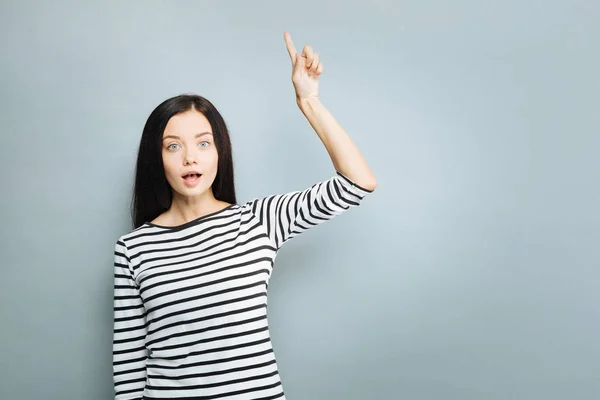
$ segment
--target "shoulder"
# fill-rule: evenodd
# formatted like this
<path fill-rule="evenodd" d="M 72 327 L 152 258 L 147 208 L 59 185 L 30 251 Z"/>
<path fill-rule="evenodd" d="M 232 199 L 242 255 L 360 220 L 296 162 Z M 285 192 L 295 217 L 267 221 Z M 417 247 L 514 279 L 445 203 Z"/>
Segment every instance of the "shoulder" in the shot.
<path fill-rule="evenodd" d="M 133 239 L 140 235 L 143 231 L 147 229 L 147 224 L 140 225 L 141 226 L 130 231 L 120 235 L 116 240 L 115 246 L 116 246 L 122 249 L 126 249 L 129 242 Z"/>

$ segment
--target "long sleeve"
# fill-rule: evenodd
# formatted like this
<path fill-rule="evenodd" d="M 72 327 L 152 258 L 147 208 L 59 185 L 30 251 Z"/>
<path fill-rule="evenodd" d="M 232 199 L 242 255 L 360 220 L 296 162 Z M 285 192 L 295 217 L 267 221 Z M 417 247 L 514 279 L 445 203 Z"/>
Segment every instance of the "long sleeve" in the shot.
<path fill-rule="evenodd" d="M 145 346 L 145 340 L 147 331 L 146 322 L 145 308 L 136 283 L 133 279 L 125 243 L 120 239 L 115 243 L 114 258 L 114 316 L 113 339 L 113 375 L 115 395 L 115 400 L 136 399 L 141 399 L 146 380 L 146 368 L 147 350 Z"/>
<path fill-rule="evenodd" d="M 248 202 L 254 215 L 258 216 L 260 221 L 265 227 L 270 240 L 277 250 L 287 241 L 312 227 L 327 221 L 351 208 L 359 206 L 364 198 L 373 191 L 361 187 L 337 170 L 335 175 L 325 181 L 317 183 L 304 190 L 268 196 L 254 199 Z"/>

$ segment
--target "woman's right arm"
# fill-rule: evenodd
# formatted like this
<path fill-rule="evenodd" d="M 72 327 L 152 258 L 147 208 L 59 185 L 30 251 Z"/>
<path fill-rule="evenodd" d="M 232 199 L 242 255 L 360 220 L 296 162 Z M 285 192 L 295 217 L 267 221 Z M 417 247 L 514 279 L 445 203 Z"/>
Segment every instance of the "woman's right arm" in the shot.
<path fill-rule="evenodd" d="M 145 346 L 145 340 L 147 331 L 145 309 L 136 283 L 133 278 L 125 243 L 119 238 L 115 245 L 114 254 L 114 315 L 113 338 L 113 376 L 115 395 L 115 400 L 136 399 L 141 399 L 146 383 L 146 370 L 147 350 Z"/>

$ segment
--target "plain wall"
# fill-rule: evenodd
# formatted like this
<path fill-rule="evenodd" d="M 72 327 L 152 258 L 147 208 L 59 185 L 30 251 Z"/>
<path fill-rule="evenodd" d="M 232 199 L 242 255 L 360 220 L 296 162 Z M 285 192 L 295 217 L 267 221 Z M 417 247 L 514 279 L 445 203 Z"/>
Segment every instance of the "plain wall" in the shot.
<path fill-rule="evenodd" d="M 85 2 L 3 1 L 0 6 L 0 108 L 2 179 L 2 220 L 0 297 L 0 400 L 112 398 L 112 313 L 113 243 L 130 228 L 129 207 L 137 148 L 144 122 L 153 108 L 166 98 L 189 91 L 208 97 L 222 113 L 232 132 L 238 203 L 258 196 L 303 189 L 335 173 L 324 147 L 296 105 L 283 32 L 289 31 L 298 49 L 309 43 L 319 53 L 325 68 L 320 80 L 320 98 L 363 152 L 378 179 L 378 188 L 361 206 L 298 237 L 281 248 L 269 289 L 269 318 L 274 346 L 287 399 L 583 400 L 600 398 L 600 161 L 600 78 L 600 3 L 592 1 L 407 1 L 336 2 L 161 1 Z"/>

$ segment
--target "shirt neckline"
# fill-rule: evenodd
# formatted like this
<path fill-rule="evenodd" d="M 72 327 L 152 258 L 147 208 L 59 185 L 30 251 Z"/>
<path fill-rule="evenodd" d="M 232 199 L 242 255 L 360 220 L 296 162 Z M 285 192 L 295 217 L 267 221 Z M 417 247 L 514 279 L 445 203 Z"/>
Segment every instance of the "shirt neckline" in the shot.
<path fill-rule="evenodd" d="M 168 230 L 179 230 L 196 224 L 200 222 L 206 218 L 216 215 L 234 207 L 238 205 L 234 203 L 226 207 L 216 211 L 199 217 L 182 224 L 173 226 L 160 225 L 150 222 L 146 222 L 145 225 L 149 226 L 163 229 Z"/>

